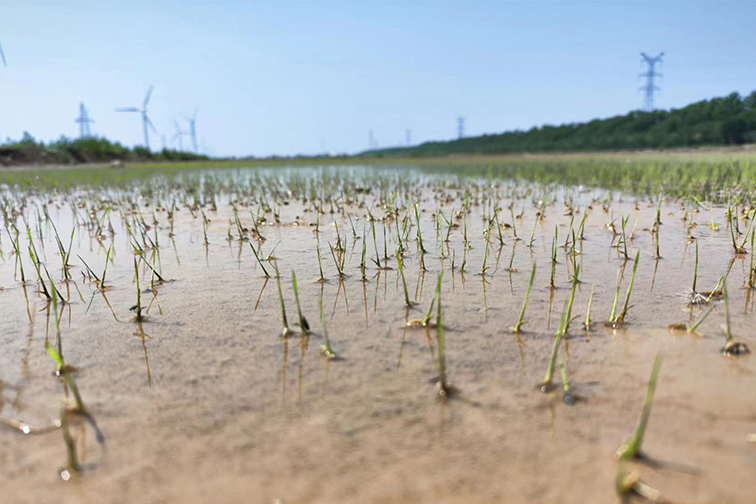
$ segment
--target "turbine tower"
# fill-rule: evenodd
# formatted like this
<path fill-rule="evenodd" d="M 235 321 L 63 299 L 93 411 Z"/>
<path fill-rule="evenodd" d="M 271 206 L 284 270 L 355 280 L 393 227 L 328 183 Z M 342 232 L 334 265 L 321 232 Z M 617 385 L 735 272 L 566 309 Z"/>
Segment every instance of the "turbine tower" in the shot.
<path fill-rule="evenodd" d="M 198 109 L 196 107 L 193 114 L 191 117 L 185 117 L 185 118 L 189 124 L 189 129 L 188 134 L 191 136 L 194 153 L 198 155 L 198 147 L 196 135 L 196 118 L 198 113 Z"/>
<path fill-rule="evenodd" d="M 655 77 L 662 77 L 662 75 L 656 71 L 656 65 L 661 63 L 664 53 L 662 52 L 655 57 L 651 57 L 644 53 L 641 53 L 642 60 L 647 66 L 647 72 L 639 74 L 640 76 L 646 78 L 646 84 L 639 89 L 644 91 L 644 110 L 650 112 L 654 110 L 654 92 L 659 89 L 655 84 Z"/>
<path fill-rule="evenodd" d="M 411 129 L 407 128 L 405 132 L 405 136 L 406 146 L 410 146 L 411 144 Z"/>
<path fill-rule="evenodd" d="M 149 118 L 147 112 L 147 106 L 149 102 L 151 94 L 153 90 L 153 86 L 150 86 L 145 96 L 141 110 L 139 107 L 128 107 L 115 109 L 116 112 L 127 112 L 140 113 L 142 117 L 144 141 L 144 146 L 148 151 L 150 150 L 149 141 L 149 132 L 148 128 L 151 128 L 153 132 L 157 134 L 157 130 Z"/>
<path fill-rule="evenodd" d="M 80 102 L 80 112 L 79 117 L 75 119 L 75 122 L 79 123 L 80 127 L 80 139 L 86 138 L 91 136 L 91 133 L 89 124 L 95 121 L 89 117 L 87 110 L 84 104 Z"/>
<path fill-rule="evenodd" d="M 464 117 L 458 117 L 457 122 L 457 127 L 458 139 L 462 139 L 464 136 L 465 121 Z"/>

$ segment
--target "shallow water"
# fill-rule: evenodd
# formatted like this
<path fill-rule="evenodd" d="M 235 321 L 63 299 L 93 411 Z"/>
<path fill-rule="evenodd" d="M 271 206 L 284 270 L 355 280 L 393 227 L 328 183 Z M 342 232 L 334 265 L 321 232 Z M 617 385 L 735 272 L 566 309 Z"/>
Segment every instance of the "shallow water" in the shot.
<path fill-rule="evenodd" d="M 376 186 L 358 194 L 353 204 L 324 205 L 321 215 L 293 195 L 280 205 L 278 224 L 270 211 L 260 231 L 266 240 L 248 239 L 267 256 L 274 248 L 292 334 L 284 340 L 275 279 L 266 280 L 247 242 L 238 239 L 230 202 L 239 196 L 218 188 L 218 211 L 206 207 L 209 245 L 205 246 L 201 212 L 178 206 L 171 240 L 167 212 L 145 198 L 136 201 L 147 225 L 158 219 L 159 268 L 168 282 L 141 294 L 144 305 L 151 303 L 146 321 L 137 324 L 129 310 L 136 300 L 132 251 L 121 213 L 110 212 L 114 234 L 98 241 L 82 226 L 88 209 L 79 208 L 71 258 L 73 282 L 56 284 L 71 303 L 61 307 L 62 347 L 84 401 L 106 438 L 106 452 L 96 443 L 90 426 L 78 421 L 72 425 L 80 462 L 93 465 L 64 483 L 58 473 L 68 460 L 60 430 L 28 437 L 10 428 L 0 428 L 0 487 L 9 502 L 167 502 L 275 502 L 607 502 L 615 499 L 615 449 L 635 430 L 655 354 L 665 355 L 643 451 L 653 463 L 637 466 L 644 480 L 674 502 L 752 502 L 756 447 L 746 439 L 756 428 L 753 356 L 724 357 L 724 312 L 721 300 L 696 334 L 671 335 L 667 324 L 694 321 L 707 308 L 687 305 L 695 259 L 695 242 L 689 242 L 679 202 L 663 203 L 659 262 L 654 260 L 651 233 L 657 206 L 607 193 L 564 188 L 546 192 L 560 203 L 546 205 L 544 220 L 536 220 L 537 188 L 491 189 L 483 180 L 454 185 L 423 174 L 406 193 L 420 200 L 425 272 L 421 270 L 415 229 L 410 230 L 404 273 L 413 308 L 407 311 L 395 256 L 398 245 L 396 220 L 385 218 Z M 43 344 L 55 339 L 53 319 L 34 282 L 22 287 L 15 277 L 9 235 L 3 229 L 0 306 L 0 415 L 36 426 L 51 425 L 59 416 L 64 390 Z M 570 382 L 579 400 L 570 407 L 559 392 L 544 394 L 535 387 L 543 380 L 564 300 L 569 294 L 573 266 L 564 244 L 571 224 L 561 202 L 566 195 L 575 199 L 574 229 L 587 211 L 585 239 L 577 244 L 580 281 L 565 349 Z M 724 207 L 693 213 L 699 253 L 698 290 L 712 290 L 734 258 Z M 612 307 L 618 270 L 624 267 L 620 304 L 629 283 L 633 262 L 621 259 L 605 224 L 629 214 L 629 256 L 641 251 L 629 312 L 622 329 L 604 328 Z M 746 287 L 750 256 L 734 259 L 728 280 L 732 335 L 752 346 L 753 293 Z M 437 329 L 406 329 L 406 320 L 423 318 L 443 267 L 442 300 L 448 380 L 459 392 L 443 401 L 437 392 Z M 44 251 L 36 237 L 38 198 L 26 210 L 40 256 L 56 280 L 63 275 L 51 225 L 43 221 Z M 479 274 L 485 256 L 487 219 L 494 202 L 501 198 L 500 224 L 513 223 L 504 194 L 514 200 L 518 241 L 509 227 L 491 233 L 485 278 Z M 469 189 L 473 203 L 446 245 L 434 226 L 437 207 L 447 216 L 465 203 L 462 187 Z M 51 195 L 50 214 L 66 246 L 75 220 L 66 195 Z M 82 277 L 82 258 L 100 275 L 110 243 L 114 254 L 104 295 Z M 340 282 L 328 245 L 338 242 L 334 221 L 346 241 L 346 277 Z M 533 262 L 539 265 L 522 334 L 513 334 Z M 290 272 L 296 271 L 303 311 L 314 331 L 308 337 L 299 334 Z M 323 333 L 317 303 L 322 292 L 327 328 L 337 361 L 322 356 Z M 551 242 L 556 225 L 559 230 L 555 289 L 549 286 Z M 592 331 L 581 329 L 592 285 L 595 289 Z M 369 258 L 383 258 L 385 225 L 390 269 L 379 271 Z M 363 231 L 367 241 L 367 282 L 359 275 Z M 252 230 L 251 208 L 239 204 L 240 224 Z M 280 175 L 281 186 L 309 173 L 301 169 Z M 465 218 L 471 245 L 463 272 Z M 22 253 L 27 278 L 36 276 L 27 253 Z M 327 282 L 319 284 L 318 243 Z M 149 270 L 140 265 L 142 289 L 148 288 Z M 376 245 L 372 239 L 368 208 L 375 218 Z M 585 207 L 595 199 L 612 198 L 605 211 L 600 203 Z M 20 217 L 21 247 L 29 245 Z M 347 211 L 360 239 L 354 241 Z"/>

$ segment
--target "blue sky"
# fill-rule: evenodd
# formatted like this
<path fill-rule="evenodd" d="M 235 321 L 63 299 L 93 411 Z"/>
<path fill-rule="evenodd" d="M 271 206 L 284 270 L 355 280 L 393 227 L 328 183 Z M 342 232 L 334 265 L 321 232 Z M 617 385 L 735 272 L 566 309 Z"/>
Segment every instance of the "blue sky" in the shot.
<path fill-rule="evenodd" d="M 0 67 L 0 136 L 18 138 L 25 130 L 44 140 L 78 135 L 78 103 L 83 100 L 95 120 L 92 132 L 131 145 L 143 143 L 139 116 L 114 113 L 115 107 L 140 105 L 149 84 L 155 87 L 148 113 L 159 130 L 171 141 L 174 121 L 199 109 L 197 127 L 201 150 L 212 155 L 257 155 L 364 151 L 371 129 L 380 147 L 403 143 L 406 129 L 411 127 L 413 143 L 456 136 L 456 117 L 465 116 L 467 135 L 606 117 L 642 107 L 640 51 L 665 54 L 657 106 L 667 108 L 736 91 L 746 94 L 756 88 L 756 29 L 756 2 L 694 2 L 370 2 L 250 2 L 198 1 L 106 2 L 5 0 L 0 6 L 0 39 L 9 67 Z M 152 135 L 153 147 L 161 144 L 160 135 Z"/>

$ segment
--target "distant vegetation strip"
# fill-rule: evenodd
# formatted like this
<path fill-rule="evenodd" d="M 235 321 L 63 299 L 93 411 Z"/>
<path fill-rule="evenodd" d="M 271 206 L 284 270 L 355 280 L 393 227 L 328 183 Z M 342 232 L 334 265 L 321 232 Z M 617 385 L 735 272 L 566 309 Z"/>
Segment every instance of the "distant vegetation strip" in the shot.
<path fill-rule="evenodd" d="M 0 146 L 0 166 L 45 165 L 64 165 L 94 163 L 107 163 L 115 161 L 128 162 L 159 161 L 179 161 L 206 160 L 207 156 L 186 152 L 164 149 L 160 151 L 152 152 L 142 147 L 129 148 L 101 137 L 89 137 L 77 139 L 70 139 L 63 137 L 58 140 L 47 143 L 37 140 L 26 131 L 20 141 L 8 141 Z"/>
<path fill-rule="evenodd" d="M 679 109 L 658 110 L 650 112 L 634 111 L 624 115 L 578 123 L 565 124 L 558 126 L 545 125 L 524 131 L 515 131 L 464 138 L 450 141 L 433 141 L 414 146 L 379 149 L 361 153 L 366 157 L 401 157 L 444 156 L 462 154 L 487 154 L 563 152 L 685 148 L 709 146 L 730 146 L 756 143 L 756 91 L 745 97 L 733 93 L 725 97 L 704 100 Z"/>

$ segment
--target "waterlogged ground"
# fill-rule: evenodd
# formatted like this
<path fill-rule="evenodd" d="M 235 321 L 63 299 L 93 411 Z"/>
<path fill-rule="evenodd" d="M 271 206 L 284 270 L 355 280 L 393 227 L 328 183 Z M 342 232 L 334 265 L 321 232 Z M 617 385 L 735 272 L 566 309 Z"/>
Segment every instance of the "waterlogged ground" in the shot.
<path fill-rule="evenodd" d="M 664 359 L 643 447 L 647 460 L 625 465 L 670 501 L 692 503 L 751 503 L 755 492 L 756 446 L 748 437 L 756 431 L 756 362 L 752 355 L 723 357 L 725 312 L 721 297 L 703 306 L 688 306 L 698 243 L 698 291 L 711 291 L 727 270 L 732 337 L 753 347 L 753 293 L 747 288 L 750 254 L 734 258 L 725 206 L 662 204 L 658 262 L 652 236 L 657 204 L 592 190 L 542 188 L 498 182 L 446 180 L 423 176 L 408 182 L 387 175 L 383 182 L 355 184 L 332 203 L 319 186 L 300 194 L 285 185 L 216 190 L 217 211 L 203 192 L 204 208 L 178 186 L 159 194 L 118 189 L 29 195 L 23 210 L 20 196 L 6 197 L 7 224 L 0 234 L 4 259 L 0 266 L 0 417 L 0 490 L 3 502 L 286 502 L 516 502 L 605 503 L 617 500 L 615 450 L 636 428 L 655 356 L 662 351 Z M 66 415 L 79 471 L 73 472 L 59 421 L 64 397 L 72 395 L 55 374 L 56 366 L 44 343 L 56 344 L 54 315 L 37 284 L 22 214 L 28 220 L 34 247 L 69 304 L 59 306 L 62 351 L 86 407 L 106 439 L 103 447 L 81 415 Z M 573 274 L 571 247 L 563 248 L 571 223 L 576 232 L 585 213 L 584 239 L 575 245 L 580 280 L 565 348 L 568 377 L 578 401 L 565 405 L 557 368 L 554 393 L 539 392 Z M 438 396 L 438 330 L 406 328 L 406 320 L 424 318 L 441 269 L 446 376 L 457 392 L 446 400 Z M 628 256 L 641 251 L 628 314 L 621 329 L 603 327 L 612 310 L 618 270 L 623 271 L 620 305 L 632 275 L 633 261 L 625 261 L 609 223 L 621 230 L 621 216 L 627 216 Z M 141 303 L 150 310 L 141 324 L 128 309 L 136 303 L 133 242 L 141 248 L 168 281 L 148 292 L 152 272 L 140 261 Z M 283 340 L 276 278 L 266 279 L 249 245 L 258 249 L 271 276 L 278 265 L 291 334 Z M 66 250 L 73 227 L 71 282 L 64 283 L 53 222 Z M 695 334 L 671 334 L 668 324 L 693 322 L 711 306 L 716 307 Z M 291 273 L 297 272 L 300 302 L 313 333 L 300 336 Z M 409 298 L 418 305 L 407 311 L 396 258 L 400 232 L 406 249 L 403 265 Z M 537 271 L 521 334 L 513 333 L 534 263 Z M 112 245 L 105 292 L 83 277 L 84 261 L 100 276 Z M 339 359 L 329 359 L 319 350 L 324 341 L 318 301 L 321 295 L 330 342 Z M 344 277 L 341 282 L 329 246 L 345 242 Z M 16 224 L 27 285 L 21 285 L 12 243 Z M 426 271 L 422 272 L 413 203 L 418 202 Z M 558 228 L 555 288 L 550 287 L 551 245 Z M 456 225 L 444 242 L 448 226 L 437 232 L 438 209 Z M 592 287 L 592 331 L 582 329 Z M 485 232 L 497 204 L 503 208 L 492 225 L 487 255 Z M 366 282 L 360 275 L 363 235 L 367 241 Z M 293 178 L 318 180 L 318 171 L 299 170 Z M 750 221 L 739 220 L 737 241 L 743 240 Z M 231 201 L 236 202 L 244 240 L 240 240 Z M 327 282 L 319 283 L 318 245 Z M 255 233 L 251 212 L 265 218 Z M 391 269 L 377 270 L 375 253 Z M 205 246 L 202 211 L 209 220 Z M 32 434 L 24 435 L 16 422 L 30 426 Z M 470 249 L 465 253 L 465 220 Z M 172 235 L 168 216 L 174 204 Z M 565 215 L 565 198 L 574 215 Z"/>

